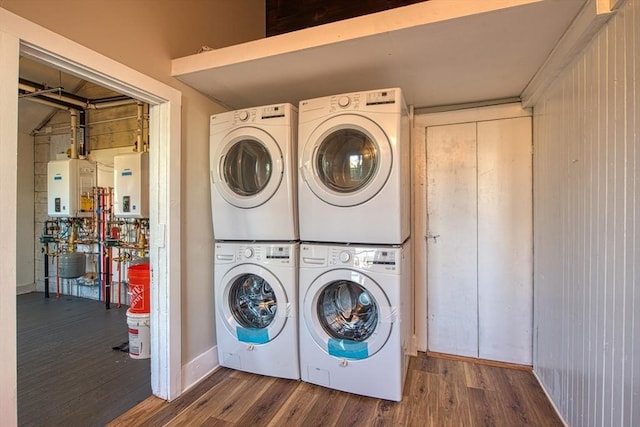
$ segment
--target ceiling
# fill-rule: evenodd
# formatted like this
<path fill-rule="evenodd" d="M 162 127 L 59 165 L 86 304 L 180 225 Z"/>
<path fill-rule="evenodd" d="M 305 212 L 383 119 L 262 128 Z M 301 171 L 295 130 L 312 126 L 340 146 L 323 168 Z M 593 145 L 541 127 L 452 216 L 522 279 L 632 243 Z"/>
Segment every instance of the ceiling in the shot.
<path fill-rule="evenodd" d="M 75 77 L 23 57 L 20 60 L 19 75 L 20 79 L 25 79 L 45 86 L 54 87 L 62 87 L 67 91 L 75 93 L 84 85 L 84 81 Z M 30 133 L 44 124 L 50 116 L 60 110 L 50 105 L 44 105 L 26 97 L 27 98 L 19 98 L 19 104 L 18 127 L 21 133 Z"/>
<path fill-rule="evenodd" d="M 432 0 L 427 2 L 302 30 L 172 60 L 172 75 L 230 109 L 285 102 L 297 104 L 300 100 L 346 92 L 392 87 L 402 87 L 408 104 L 420 108 L 519 97 L 586 2 L 582 0 Z"/>
<path fill-rule="evenodd" d="M 93 106 L 116 100 L 128 100 L 129 98 L 111 90 L 97 85 L 24 57 L 21 56 L 19 66 L 20 92 L 18 96 L 19 102 L 18 128 L 20 133 L 30 134 L 36 132 L 45 126 L 54 114 L 69 107 L 76 109 L 87 109 Z"/>

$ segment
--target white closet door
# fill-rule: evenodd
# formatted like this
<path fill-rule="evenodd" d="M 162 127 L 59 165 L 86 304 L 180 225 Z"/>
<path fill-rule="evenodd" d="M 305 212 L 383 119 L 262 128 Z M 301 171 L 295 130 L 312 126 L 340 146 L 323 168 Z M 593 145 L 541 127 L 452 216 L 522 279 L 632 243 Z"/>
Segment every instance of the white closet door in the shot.
<path fill-rule="evenodd" d="M 477 129 L 478 137 L 478 284 L 479 358 L 531 365 L 532 354 L 532 200 L 531 121 L 530 116 L 510 119 L 480 122 Z"/>
<path fill-rule="evenodd" d="M 477 215 L 476 160 L 476 123 L 427 127 L 427 204 L 428 224 L 427 247 L 427 270 L 428 347 L 430 351 L 478 357 L 477 274 Z"/>

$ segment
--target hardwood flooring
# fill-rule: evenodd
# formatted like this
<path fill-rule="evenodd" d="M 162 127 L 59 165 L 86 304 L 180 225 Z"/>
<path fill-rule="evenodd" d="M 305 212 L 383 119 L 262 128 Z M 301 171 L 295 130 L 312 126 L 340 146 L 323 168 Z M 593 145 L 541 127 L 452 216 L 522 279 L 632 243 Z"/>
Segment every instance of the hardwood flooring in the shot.
<path fill-rule="evenodd" d="M 44 298 L 43 293 L 32 293 L 17 296 L 18 418 L 19 426 L 102 426 L 151 396 L 149 359 L 133 359 L 125 352 L 111 349 L 128 340 L 126 313 L 127 307 L 105 309 L 103 304 L 97 301 L 69 296 Z"/>
<path fill-rule="evenodd" d="M 452 359 L 419 354 L 411 360 L 402 402 L 394 402 L 349 394 L 302 382 L 268 377 L 221 368 L 191 390 L 172 402 L 167 402 L 155 397 L 151 397 L 110 423 L 109 427 L 132 426 L 424 426 L 539 426 L 550 427 L 563 425 L 531 372 Z"/>

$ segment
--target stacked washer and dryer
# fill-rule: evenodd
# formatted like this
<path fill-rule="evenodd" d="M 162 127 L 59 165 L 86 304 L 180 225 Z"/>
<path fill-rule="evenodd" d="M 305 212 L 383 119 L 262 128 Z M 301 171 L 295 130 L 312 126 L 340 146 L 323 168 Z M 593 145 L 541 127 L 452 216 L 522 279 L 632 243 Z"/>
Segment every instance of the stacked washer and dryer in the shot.
<path fill-rule="evenodd" d="M 296 151 L 297 109 L 289 104 L 278 104 L 222 113 L 212 116 L 210 122 L 210 162 L 212 209 L 215 241 L 214 282 L 217 344 L 220 365 L 258 374 L 299 380 L 297 299 L 298 283 L 299 236 L 298 231 Z"/>
<path fill-rule="evenodd" d="M 401 90 L 397 88 L 330 96 L 301 102 L 298 110 L 290 104 L 271 105 L 217 114 L 211 117 L 210 138 L 211 191 L 215 245 L 214 284 L 219 365 L 264 375 L 296 379 L 352 393 L 397 401 L 401 400 L 408 363 L 412 324 L 409 239 L 410 231 L 410 146 L 408 113 Z"/>
<path fill-rule="evenodd" d="M 298 191 L 300 238 L 299 297 L 301 380 L 343 391 L 395 401 L 401 401 L 408 363 L 412 325 L 409 236 L 410 232 L 410 153 L 409 118 L 401 90 L 396 88 L 338 95 L 302 101 L 299 106 L 298 151 Z"/>

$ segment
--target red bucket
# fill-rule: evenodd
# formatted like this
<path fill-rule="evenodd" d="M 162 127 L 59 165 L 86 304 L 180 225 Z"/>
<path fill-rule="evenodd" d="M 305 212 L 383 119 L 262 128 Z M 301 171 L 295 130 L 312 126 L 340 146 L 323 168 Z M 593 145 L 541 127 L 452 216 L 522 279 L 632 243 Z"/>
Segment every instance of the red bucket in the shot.
<path fill-rule="evenodd" d="M 133 265 L 128 268 L 129 289 L 130 309 L 131 313 L 150 313 L 150 264 L 141 264 Z"/>

